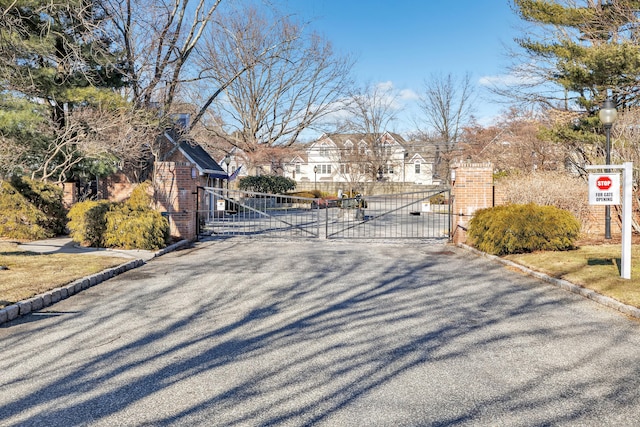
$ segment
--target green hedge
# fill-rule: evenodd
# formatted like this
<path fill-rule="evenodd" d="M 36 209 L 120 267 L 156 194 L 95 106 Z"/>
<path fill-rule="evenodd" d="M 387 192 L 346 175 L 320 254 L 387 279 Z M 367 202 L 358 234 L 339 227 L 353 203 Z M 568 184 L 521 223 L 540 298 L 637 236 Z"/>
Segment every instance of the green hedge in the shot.
<path fill-rule="evenodd" d="M 84 245 L 100 247 L 114 247 L 126 249 L 139 249 L 156 250 L 164 247 L 169 240 L 169 225 L 166 219 L 158 212 L 152 209 L 152 199 L 150 195 L 150 183 L 143 183 L 136 187 L 129 199 L 122 203 L 100 202 L 84 202 L 74 205 L 69 214 L 70 221 L 69 226 L 73 240 Z"/>
<path fill-rule="evenodd" d="M 69 211 L 68 215 L 69 221 L 68 226 L 69 234 L 73 241 L 84 246 L 99 247 L 104 247 L 104 241 L 103 237 L 106 230 L 106 215 L 114 204 L 108 201 L 85 201 L 74 204 Z"/>
<path fill-rule="evenodd" d="M 514 204 L 478 210 L 469 224 L 468 235 L 470 243 L 481 251 L 496 255 L 502 255 L 520 253 L 526 253 L 541 250 L 567 250 L 575 248 L 575 242 L 580 232 L 580 223 L 570 212 L 551 206 L 541 206 L 533 204 L 527 204 L 521 205 Z"/>
<path fill-rule="evenodd" d="M 240 190 L 274 194 L 281 194 L 295 190 L 296 182 L 292 179 L 286 177 L 270 175 L 263 175 L 261 176 L 250 176 L 241 178 L 239 182 L 239 188 Z"/>
<path fill-rule="evenodd" d="M 26 240 L 35 240 L 53 237 L 64 234 L 66 225 L 66 210 L 63 204 L 63 193 L 62 189 L 52 184 L 40 182 L 23 177 L 16 176 L 7 181 L 0 182 L 0 236 L 7 238 Z"/>

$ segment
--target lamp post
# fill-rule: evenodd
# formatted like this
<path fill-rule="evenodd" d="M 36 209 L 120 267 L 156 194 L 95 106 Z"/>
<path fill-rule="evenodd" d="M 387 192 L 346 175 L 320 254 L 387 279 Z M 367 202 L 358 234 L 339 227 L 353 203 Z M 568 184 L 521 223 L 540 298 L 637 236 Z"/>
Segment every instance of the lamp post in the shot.
<path fill-rule="evenodd" d="M 608 98 L 604 103 L 599 112 L 599 118 L 603 125 L 605 130 L 606 139 L 605 158 L 605 164 L 610 166 L 610 153 L 611 149 L 610 136 L 610 131 L 617 115 L 616 105 Z M 605 205 L 605 239 L 611 239 L 611 222 L 610 205 Z M 608 168 L 606 171 L 609 172 Z"/>
<path fill-rule="evenodd" d="M 317 190 L 317 175 L 318 169 L 317 165 L 313 167 L 314 175 L 314 190 Z"/>
<path fill-rule="evenodd" d="M 227 191 L 229 188 L 229 167 L 231 160 L 230 154 L 227 153 L 224 159 L 224 163 L 226 164 L 226 170 L 227 176 L 226 185 Z"/>

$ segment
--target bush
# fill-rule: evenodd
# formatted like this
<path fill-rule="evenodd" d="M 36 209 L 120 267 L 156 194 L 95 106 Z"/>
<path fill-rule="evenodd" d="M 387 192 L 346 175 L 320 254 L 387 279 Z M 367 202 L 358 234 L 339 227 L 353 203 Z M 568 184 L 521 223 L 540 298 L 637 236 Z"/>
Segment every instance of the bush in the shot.
<path fill-rule="evenodd" d="M 106 229 L 104 235 L 104 242 L 106 247 L 117 247 L 127 249 L 138 249 L 157 250 L 164 247 L 169 238 L 169 226 L 166 220 L 160 213 L 150 209 L 144 210 L 133 210 L 125 204 L 114 208 L 106 214 Z"/>
<path fill-rule="evenodd" d="M 580 223 L 570 212 L 551 206 L 541 206 L 533 204 L 517 205 L 513 204 L 478 210 L 470 222 L 468 232 L 470 243 L 481 251 L 497 255 L 533 252 L 539 250 L 567 250 L 575 248 L 574 243 L 580 233 Z"/>
<path fill-rule="evenodd" d="M 274 194 L 282 194 L 294 190 L 296 186 L 296 183 L 293 179 L 280 176 L 268 175 L 264 175 L 260 176 L 249 176 L 241 178 L 239 182 L 239 188 L 240 190 Z"/>
<path fill-rule="evenodd" d="M 64 194 L 62 189 L 56 185 L 22 177 L 14 176 L 11 180 L 11 185 L 30 202 L 33 206 L 44 214 L 46 218 L 41 225 L 55 235 L 60 235 L 65 233 L 67 220 L 67 211 L 63 203 Z"/>
<path fill-rule="evenodd" d="M 430 197 L 429 200 L 430 204 L 439 205 L 445 204 L 446 202 L 446 198 L 444 194 L 440 193 Z"/>
<path fill-rule="evenodd" d="M 68 214 L 69 221 L 68 226 L 72 240 L 84 246 L 99 247 L 104 247 L 103 237 L 106 229 L 106 214 L 114 204 L 107 201 L 85 201 L 74 204 Z"/>
<path fill-rule="evenodd" d="M 156 250 L 165 246 L 171 236 L 168 222 L 161 214 L 151 208 L 152 198 L 149 193 L 150 183 L 143 183 L 136 187 L 128 200 L 112 207 L 105 217 L 106 223 L 104 235 L 104 246 L 109 247 L 118 247 L 126 249 L 139 249 Z"/>
<path fill-rule="evenodd" d="M 9 181 L 2 181 L 0 188 L 0 236 L 23 240 L 34 240 L 53 237 L 64 233 L 66 225 L 66 211 L 62 203 L 63 193 L 61 189 L 54 185 L 20 177 L 14 177 Z"/>
<path fill-rule="evenodd" d="M 96 247 L 115 247 L 127 249 L 141 249 L 156 250 L 165 246 L 169 238 L 169 225 L 166 219 L 158 212 L 151 208 L 152 198 L 149 193 L 150 183 L 143 183 L 136 187 L 129 198 L 125 202 L 119 203 L 89 201 L 78 203 L 73 206 L 69 214 L 70 221 L 69 226 L 73 240 L 81 244 Z"/>

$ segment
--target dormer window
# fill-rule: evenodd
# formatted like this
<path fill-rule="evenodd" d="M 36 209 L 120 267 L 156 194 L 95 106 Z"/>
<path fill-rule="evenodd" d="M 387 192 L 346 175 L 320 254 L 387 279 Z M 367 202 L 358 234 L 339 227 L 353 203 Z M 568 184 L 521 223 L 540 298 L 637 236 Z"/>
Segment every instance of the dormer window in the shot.
<path fill-rule="evenodd" d="M 354 153 L 353 152 L 353 143 L 350 141 L 346 141 L 344 145 L 345 149 L 346 152 L 350 154 Z"/>

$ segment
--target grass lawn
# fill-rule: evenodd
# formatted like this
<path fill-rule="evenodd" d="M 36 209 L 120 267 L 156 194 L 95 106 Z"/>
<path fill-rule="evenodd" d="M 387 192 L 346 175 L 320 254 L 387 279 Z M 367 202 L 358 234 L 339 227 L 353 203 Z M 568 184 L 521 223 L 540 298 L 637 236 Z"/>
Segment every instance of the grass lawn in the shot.
<path fill-rule="evenodd" d="M 631 280 L 620 279 L 621 244 L 603 244 L 601 245 L 584 245 L 575 250 L 562 252 L 542 252 L 505 256 L 505 258 L 535 270 L 556 278 L 560 278 L 610 297 L 629 305 L 640 307 L 640 247 L 632 245 Z"/>
<path fill-rule="evenodd" d="M 15 243 L 5 242 L 0 241 L 0 265 L 9 269 L 0 270 L 0 308 L 28 298 L 71 282 L 79 278 L 96 273 L 108 268 L 123 264 L 129 260 L 119 257 L 109 257 L 86 254 L 41 254 L 30 252 L 20 251 Z"/>

